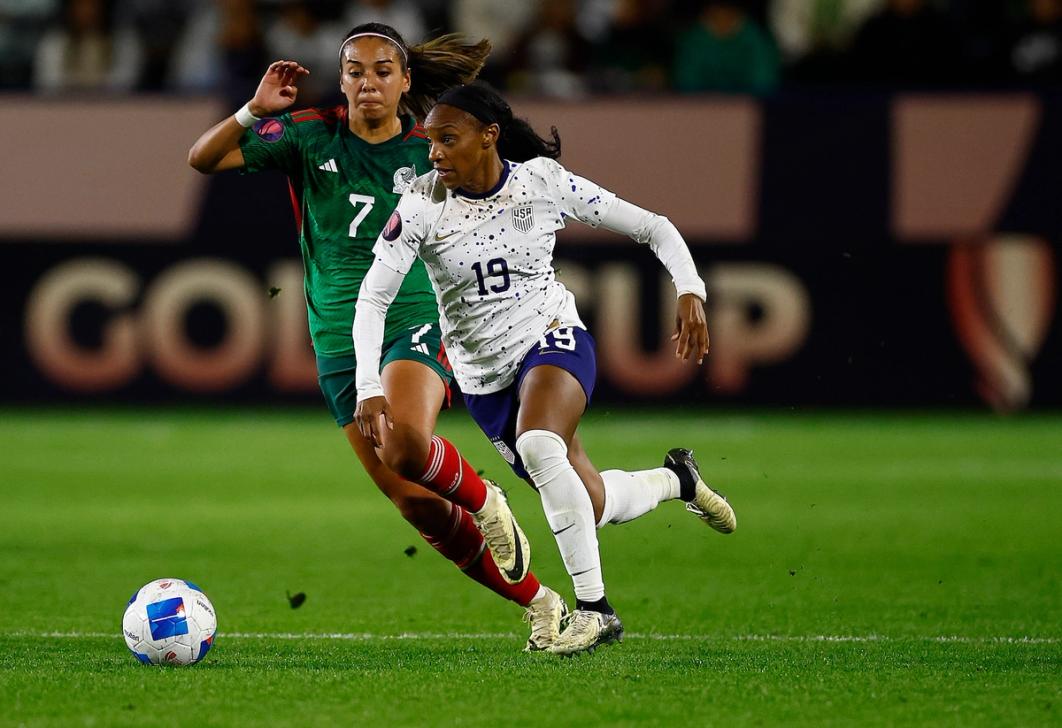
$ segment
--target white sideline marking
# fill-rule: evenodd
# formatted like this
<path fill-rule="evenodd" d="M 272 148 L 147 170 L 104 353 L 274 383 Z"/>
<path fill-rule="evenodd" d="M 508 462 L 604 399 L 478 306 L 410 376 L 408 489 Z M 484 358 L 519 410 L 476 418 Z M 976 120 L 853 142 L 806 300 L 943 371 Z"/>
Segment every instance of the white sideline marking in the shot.
<path fill-rule="evenodd" d="M 809 643 L 823 642 L 832 643 L 918 642 L 978 644 L 1062 644 L 1062 637 L 1005 636 L 987 636 L 981 637 L 953 635 L 892 637 L 884 635 L 751 635 L 724 636 L 689 634 L 667 634 L 627 632 L 625 638 L 665 641 L 748 642 Z M 431 639 L 476 640 L 503 639 L 522 639 L 521 635 L 514 633 L 453 633 L 413 632 L 394 634 L 356 633 L 287 633 L 221 632 L 218 639 L 330 640 L 341 641 L 391 641 Z M 0 633 L 0 636 L 32 638 L 66 638 L 70 639 L 120 637 L 122 632 L 12 632 Z"/>

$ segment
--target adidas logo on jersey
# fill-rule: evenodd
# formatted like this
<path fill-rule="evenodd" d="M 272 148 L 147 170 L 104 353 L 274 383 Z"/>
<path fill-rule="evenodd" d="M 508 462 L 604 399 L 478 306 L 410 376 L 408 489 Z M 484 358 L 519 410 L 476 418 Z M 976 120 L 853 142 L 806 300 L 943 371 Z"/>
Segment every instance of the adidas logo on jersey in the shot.
<path fill-rule="evenodd" d="M 325 171 L 334 172 L 338 172 L 338 168 L 334 159 L 334 158 L 318 166 L 318 169 Z"/>

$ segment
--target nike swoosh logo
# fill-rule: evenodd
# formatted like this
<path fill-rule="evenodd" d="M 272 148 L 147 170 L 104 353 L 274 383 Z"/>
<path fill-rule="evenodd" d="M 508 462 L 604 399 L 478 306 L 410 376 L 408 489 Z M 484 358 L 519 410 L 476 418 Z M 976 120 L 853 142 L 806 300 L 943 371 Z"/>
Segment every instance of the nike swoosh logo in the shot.
<path fill-rule="evenodd" d="M 437 232 L 435 235 L 435 240 L 440 241 L 444 240 L 456 234 L 461 231 L 454 231 L 442 236 Z"/>
<path fill-rule="evenodd" d="M 514 582 L 517 582 L 526 576 L 524 566 L 524 556 L 516 525 L 515 520 L 511 519 L 514 535 L 515 549 L 513 569 L 505 571 L 506 576 Z"/>
<path fill-rule="evenodd" d="M 575 525 L 574 523 L 573 523 L 557 531 L 553 531 L 553 535 L 558 535 L 564 532 L 569 529 Z"/>

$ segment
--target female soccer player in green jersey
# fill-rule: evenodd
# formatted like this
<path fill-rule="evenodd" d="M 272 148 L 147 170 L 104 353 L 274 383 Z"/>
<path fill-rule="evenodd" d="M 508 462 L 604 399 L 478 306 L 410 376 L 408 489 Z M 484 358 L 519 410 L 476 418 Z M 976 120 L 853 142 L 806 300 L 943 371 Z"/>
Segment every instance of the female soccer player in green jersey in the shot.
<path fill-rule="evenodd" d="M 279 170 L 288 175 L 304 264 L 308 320 L 316 354 L 320 387 L 335 418 L 371 479 L 430 544 L 472 578 L 526 608 L 533 631 L 527 649 L 546 649 L 552 642 L 567 609 L 558 594 L 541 585 L 528 569 L 529 547 L 498 487 L 482 480 L 449 442 L 434 433 L 438 411 L 449 398 L 450 366 L 442 346 L 434 294 L 423 264 L 411 271 L 388 314 L 380 374 L 395 420 L 378 450 L 354 426 L 356 362 L 351 334 L 358 289 L 373 260 L 372 246 L 408 184 L 430 169 L 427 136 L 413 115 L 425 115 L 442 89 L 475 78 L 491 47 L 486 39 L 470 46 L 449 35 L 410 48 L 390 26 L 372 23 L 353 28 L 339 46 L 340 87 L 348 103 L 331 109 L 312 108 L 286 113 L 295 103 L 299 80 L 310 72 L 295 61 L 279 60 L 270 65 L 252 99 L 238 112 L 203 133 L 190 150 L 189 163 L 200 172 Z"/>

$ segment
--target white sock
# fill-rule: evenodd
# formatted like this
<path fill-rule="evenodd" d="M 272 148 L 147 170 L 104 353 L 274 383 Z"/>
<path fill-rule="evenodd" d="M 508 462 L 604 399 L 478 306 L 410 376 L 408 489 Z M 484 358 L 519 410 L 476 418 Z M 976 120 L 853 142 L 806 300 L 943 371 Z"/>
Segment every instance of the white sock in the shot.
<path fill-rule="evenodd" d="M 605 502 L 601 518 L 596 525 L 600 528 L 609 523 L 620 524 L 637 518 L 651 511 L 662 501 L 679 498 L 680 494 L 680 482 L 677 475 L 668 468 L 662 467 L 650 470 L 631 472 L 616 470 L 605 471 L 601 473 L 605 488 Z"/>
<path fill-rule="evenodd" d="M 526 469 L 539 491 L 547 521 L 556 538 L 563 562 L 572 580 L 577 599 L 584 601 L 596 601 L 605 596 L 592 504 L 583 482 L 567 459 L 567 447 L 560 435 L 544 430 L 529 430 L 517 438 L 516 447 Z"/>

